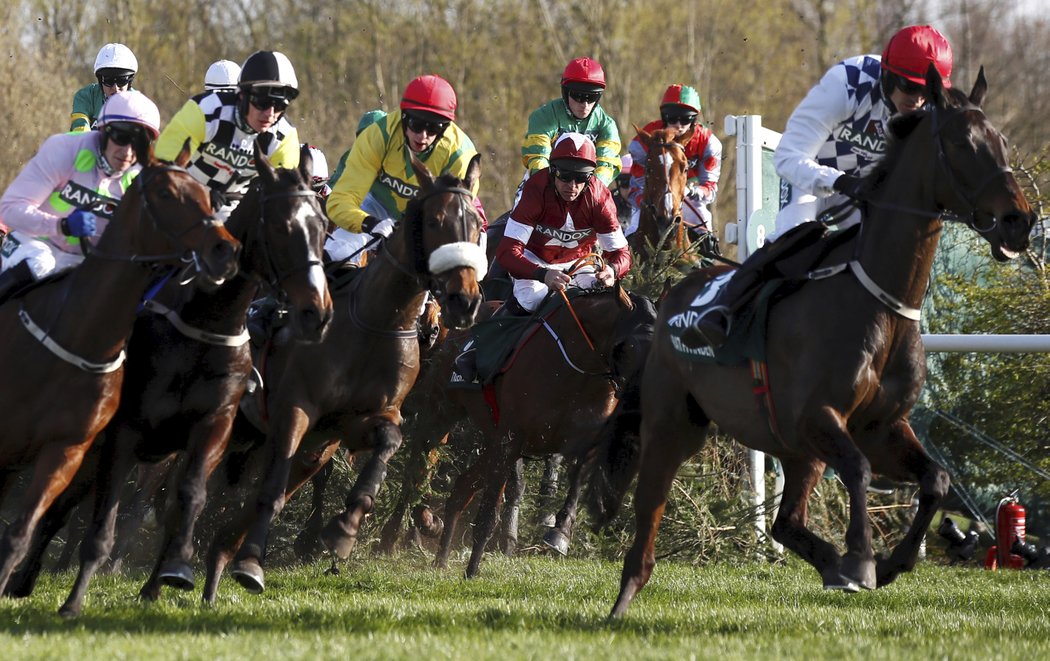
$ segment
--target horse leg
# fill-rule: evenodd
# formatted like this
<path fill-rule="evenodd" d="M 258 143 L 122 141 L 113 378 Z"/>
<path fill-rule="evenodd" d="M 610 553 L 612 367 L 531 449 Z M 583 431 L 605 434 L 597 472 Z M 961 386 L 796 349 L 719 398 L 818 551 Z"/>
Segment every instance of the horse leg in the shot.
<path fill-rule="evenodd" d="M 358 531 L 364 517 L 373 510 L 376 495 L 387 473 L 387 464 L 402 443 L 401 428 L 393 422 L 384 418 L 372 430 L 372 455 L 362 468 L 358 478 L 346 500 L 346 510 L 330 520 L 322 532 L 321 538 L 326 547 L 338 558 L 344 560 L 349 557 L 356 543 Z"/>
<path fill-rule="evenodd" d="M 524 459 L 520 458 L 513 463 L 509 473 L 504 494 L 506 499 L 504 507 L 504 515 L 502 519 L 500 547 L 502 552 L 509 557 L 513 557 L 517 548 L 520 507 L 525 488 L 524 471 Z"/>
<path fill-rule="evenodd" d="M 841 576 L 841 560 L 834 546 L 808 529 L 808 500 L 813 489 L 822 476 L 825 464 L 816 458 L 781 458 L 784 474 L 784 488 L 776 518 L 771 529 L 772 537 L 818 570 L 822 577 L 826 589 L 842 589 L 848 591 L 857 591 L 857 586 Z"/>
<path fill-rule="evenodd" d="M 140 464 L 138 477 L 135 482 L 134 490 L 129 497 L 122 499 L 122 505 L 118 513 L 116 537 L 109 560 L 101 571 L 107 573 L 119 571 L 122 562 L 138 532 L 143 526 L 154 500 L 167 479 L 174 465 L 177 455 L 173 454 L 153 465 Z"/>
<path fill-rule="evenodd" d="M 71 483 L 55 501 L 41 519 L 21 567 L 13 575 L 8 584 L 5 595 L 19 598 L 31 595 L 43 566 L 43 560 L 47 547 L 58 532 L 69 523 L 73 512 L 80 514 L 79 518 L 87 518 L 83 514 L 87 509 L 84 502 L 91 489 L 94 465 L 89 466 L 87 457 Z M 79 528 L 81 535 L 75 538 L 69 536 L 63 549 L 63 554 L 74 549 L 86 530 L 86 521 L 84 528 Z M 69 529 L 73 530 L 74 526 L 70 524 Z M 84 478 L 88 473 L 92 477 Z"/>
<path fill-rule="evenodd" d="M 285 505 L 290 472 L 294 456 L 302 439 L 310 425 L 310 415 L 301 407 L 291 406 L 287 420 L 272 420 L 267 442 L 271 450 L 270 462 L 255 499 L 254 508 L 244 508 L 241 523 L 246 524 L 242 542 L 230 570 L 231 576 L 250 593 L 257 594 L 264 590 L 264 574 L 262 566 L 270 527 Z"/>
<path fill-rule="evenodd" d="M 447 444 L 450 433 L 446 431 L 442 434 L 429 434 L 427 438 L 439 438 L 436 443 L 424 443 L 421 448 L 414 442 L 405 450 L 410 452 L 405 467 L 399 498 L 391 515 L 382 529 L 377 554 L 391 555 L 401 534 L 402 522 L 411 505 L 418 499 L 424 483 L 430 474 L 437 459 L 437 447 Z"/>
<path fill-rule="evenodd" d="M 457 477 L 447 498 L 444 509 L 445 524 L 438 551 L 432 564 L 437 568 L 447 568 L 449 556 L 456 528 L 463 511 L 467 508 L 477 492 L 483 484 L 484 475 L 483 470 L 483 464 L 479 458 Z"/>
<path fill-rule="evenodd" d="M 310 481 L 312 486 L 311 507 L 309 517 L 293 543 L 293 547 L 298 558 L 303 562 L 309 562 L 316 559 L 323 550 L 319 542 L 319 536 L 324 524 L 324 509 L 325 495 L 328 483 L 334 470 L 335 464 L 330 461 L 323 466 L 313 477 Z"/>
<path fill-rule="evenodd" d="M 4 593 L 14 570 L 26 554 L 30 541 L 41 518 L 55 500 L 65 489 L 73 478 L 94 438 L 92 436 L 76 445 L 48 444 L 41 449 L 36 461 L 31 481 L 25 493 L 23 509 L 10 523 L 0 539 L 0 594 Z"/>
<path fill-rule="evenodd" d="M 643 420 L 638 480 L 635 495 L 636 534 L 633 543 L 625 558 L 619 594 L 609 617 L 619 617 L 625 614 L 632 599 L 647 583 L 655 566 L 654 545 L 672 483 L 680 466 L 700 449 L 706 436 L 706 428 L 698 429 L 692 426 L 687 417 L 675 425 L 671 418 L 655 416 L 656 420 Z M 658 424 L 662 427 L 658 433 L 653 427 Z"/>
<path fill-rule="evenodd" d="M 72 590 L 58 613 L 64 617 L 75 617 L 79 615 L 86 592 L 92 578 L 108 557 L 113 545 L 116 519 L 124 484 L 135 460 L 129 445 L 121 444 L 123 432 L 119 432 L 114 436 L 107 436 L 103 441 L 99 458 L 94 505 L 91 523 L 80 546 L 80 569 Z"/>
<path fill-rule="evenodd" d="M 876 564 L 877 583 L 879 587 L 889 584 L 902 572 L 912 570 L 917 560 L 920 546 L 940 502 L 948 493 L 949 477 L 946 471 L 929 457 L 907 421 L 900 420 L 891 427 L 888 437 L 873 456 L 878 457 L 872 466 L 878 473 L 901 478 L 909 474 L 917 479 L 920 488 L 919 505 L 912 522 L 900 543 L 895 547 L 888 558 L 880 558 Z"/>
<path fill-rule="evenodd" d="M 569 486 L 565 501 L 555 520 L 555 525 L 543 536 L 543 543 L 563 556 L 567 555 L 576 518 L 578 504 L 582 488 L 582 462 L 578 460 L 573 462 L 568 471 L 568 477 Z"/>
<path fill-rule="evenodd" d="M 845 538 L 847 551 L 842 558 L 840 570 L 842 583 L 828 585 L 828 578 L 824 573 L 827 567 L 816 567 L 823 574 L 826 589 L 843 589 L 850 592 L 857 588 L 873 589 L 877 586 L 875 564 L 871 541 L 872 534 L 867 512 L 867 489 L 871 479 L 870 463 L 851 438 L 840 415 L 829 407 L 823 407 L 816 415 L 802 417 L 799 427 L 799 438 L 805 439 L 820 452 L 820 458 L 837 471 L 849 497 L 850 518 Z"/>
<path fill-rule="evenodd" d="M 88 505 L 84 504 L 73 509 L 70 515 L 63 517 L 67 524 L 66 541 L 60 554 L 53 568 L 53 572 L 63 572 L 70 569 L 77 546 L 77 541 L 82 540 L 86 534 L 88 528 L 90 511 Z M 48 514 L 42 521 L 40 525 L 49 525 L 44 522 L 51 518 Z M 59 501 L 52 505 L 52 510 L 58 506 Z M 54 532 L 49 539 L 53 537 L 58 531 Z"/>
<path fill-rule="evenodd" d="M 539 510 L 538 523 L 545 527 L 553 527 L 556 523 L 556 515 L 549 511 L 554 505 L 558 490 L 558 472 L 564 457 L 560 454 L 553 454 L 546 458 L 543 474 L 540 481 L 539 492 L 541 504 Z"/>
<path fill-rule="evenodd" d="M 479 458 L 479 463 L 487 467 L 482 471 L 486 477 L 479 509 L 475 520 L 473 546 L 465 573 L 466 578 L 475 578 L 478 574 L 485 549 L 496 527 L 499 517 L 500 504 L 509 478 L 517 461 L 512 458 L 512 439 L 508 434 L 497 444 L 485 448 Z"/>
<path fill-rule="evenodd" d="M 140 596 L 150 601 L 158 598 L 162 583 L 186 592 L 195 588 L 194 574 L 191 562 L 194 552 L 194 531 L 196 523 L 204 507 L 207 495 L 207 481 L 222 460 L 229 441 L 235 410 L 229 410 L 193 427 L 185 455 L 185 462 L 175 481 L 175 502 L 168 505 L 164 525 L 164 538 L 154 571 L 140 590 Z"/>

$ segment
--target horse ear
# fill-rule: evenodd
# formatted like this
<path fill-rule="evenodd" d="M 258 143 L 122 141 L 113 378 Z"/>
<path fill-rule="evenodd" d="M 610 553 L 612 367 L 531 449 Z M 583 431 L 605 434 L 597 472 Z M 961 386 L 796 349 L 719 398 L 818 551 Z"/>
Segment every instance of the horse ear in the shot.
<path fill-rule="evenodd" d="M 309 148 L 305 143 L 301 147 L 298 170 L 304 181 L 308 183 L 312 183 L 313 165 L 313 160 L 311 152 Z"/>
<path fill-rule="evenodd" d="M 930 102 L 937 107 L 944 108 L 946 103 L 943 91 L 943 81 L 939 72 L 934 64 L 930 62 L 926 75 L 926 85 L 927 97 Z"/>
<path fill-rule="evenodd" d="M 477 191 L 481 173 L 481 167 L 480 165 L 481 155 L 477 153 L 470 161 L 467 168 L 465 179 L 466 188 L 472 191 Z"/>
<path fill-rule="evenodd" d="M 982 106 L 987 90 L 987 83 L 985 78 L 983 65 L 979 68 L 979 72 L 969 97 L 970 102 L 974 105 L 980 107 Z"/>
<path fill-rule="evenodd" d="M 174 164 L 180 167 L 185 168 L 188 163 L 189 163 L 191 154 L 190 147 L 190 140 L 188 137 L 184 143 L 182 148 L 176 158 Z"/>
<path fill-rule="evenodd" d="M 637 136 L 644 142 L 647 143 L 651 141 L 652 135 L 644 130 L 640 128 L 635 124 L 632 123 L 632 125 L 636 131 Z"/>
<path fill-rule="evenodd" d="M 434 185 L 434 177 L 423 163 L 409 149 L 411 162 L 411 166 L 416 176 L 420 183 L 421 190 L 425 192 L 431 190 Z"/>
<path fill-rule="evenodd" d="M 278 178 L 272 165 L 263 152 L 257 140 L 253 144 L 253 155 L 255 162 L 257 173 L 268 183 L 273 183 Z"/>

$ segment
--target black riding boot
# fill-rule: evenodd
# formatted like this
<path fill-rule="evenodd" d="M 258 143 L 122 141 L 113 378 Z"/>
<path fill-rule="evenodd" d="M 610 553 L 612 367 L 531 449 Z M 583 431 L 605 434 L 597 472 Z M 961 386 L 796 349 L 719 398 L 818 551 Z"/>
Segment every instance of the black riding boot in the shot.
<path fill-rule="evenodd" d="M 0 302 L 6 300 L 11 296 L 27 285 L 33 283 L 36 279 L 28 263 L 23 261 L 0 273 Z"/>
<path fill-rule="evenodd" d="M 760 271 L 749 268 L 745 265 L 721 288 L 709 308 L 688 327 L 681 335 L 681 341 L 687 348 L 696 348 L 706 346 L 717 348 L 723 344 L 728 336 L 733 315 L 737 310 L 740 302 L 754 288 L 760 284 L 762 280 Z"/>
<path fill-rule="evenodd" d="M 478 381 L 477 368 L 477 349 L 472 339 L 469 346 L 454 359 L 454 372 L 452 380 L 456 382 L 469 383 L 474 383 Z"/>

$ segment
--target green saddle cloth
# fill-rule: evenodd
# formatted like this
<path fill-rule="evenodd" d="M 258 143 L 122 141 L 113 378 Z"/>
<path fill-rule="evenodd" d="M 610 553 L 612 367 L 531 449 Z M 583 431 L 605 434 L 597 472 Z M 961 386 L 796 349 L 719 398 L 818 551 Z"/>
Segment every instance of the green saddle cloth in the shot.
<path fill-rule="evenodd" d="M 688 348 L 681 341 L 681 335 L 712 301 L 717 287 L 725 281 L 725 276 L 709 281 L 686 309 L 669 318 L 667 323 L 670 331 L 672 346 L 678 355 L 687 360 L 730 366 L 740 365 L 749 360 L 764 362 L 766 354 L 766 334 L 768 313 L 774 294 L 784 282 L 776 280 L 765 283 L 756 296 L 733 316 L 729 334 L 724 344 L 717 348 L 707 346 Z"/>

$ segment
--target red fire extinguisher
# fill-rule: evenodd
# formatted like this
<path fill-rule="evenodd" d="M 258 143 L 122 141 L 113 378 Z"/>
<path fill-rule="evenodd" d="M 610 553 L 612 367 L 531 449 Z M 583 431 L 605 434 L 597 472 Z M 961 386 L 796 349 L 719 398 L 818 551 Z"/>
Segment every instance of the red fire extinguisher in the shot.
<path fill-rule="evenodd" d="M 1017 501 L 1016 492 L 1002 499 L 997 507 L 996 516 L 996 545 L 990 548 L 985 563 L 986 568 L 994 569 L 998 567 L 1018 569 L 1022 569 L 1025 563 L 1022 557 L 1010 552 L 1015 539 L 1019 539 L 1021 543 L 1025 542 L 1026 517 L 1024 507 Z"/>

